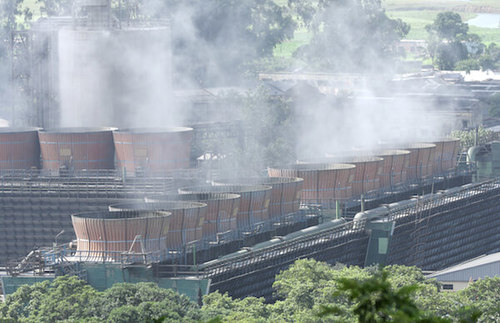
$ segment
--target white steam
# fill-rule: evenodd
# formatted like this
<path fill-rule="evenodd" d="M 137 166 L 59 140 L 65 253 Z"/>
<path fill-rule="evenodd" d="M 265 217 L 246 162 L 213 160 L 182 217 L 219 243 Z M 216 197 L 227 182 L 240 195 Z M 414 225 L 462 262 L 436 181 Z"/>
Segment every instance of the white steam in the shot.
<path fill-rule="evenodd" d="M 172 73 L 170 31 L 168 27 L 156 27 L 154 28 L 129 28 L 114 30 L 60 30 L 59 35 L 59 70 L 61 126 L 114 126 L 123 128 L 128 127 L 165 127 L 176 126 L 180 124 L 179 112 L 174 104 L 171 77 Z"/>

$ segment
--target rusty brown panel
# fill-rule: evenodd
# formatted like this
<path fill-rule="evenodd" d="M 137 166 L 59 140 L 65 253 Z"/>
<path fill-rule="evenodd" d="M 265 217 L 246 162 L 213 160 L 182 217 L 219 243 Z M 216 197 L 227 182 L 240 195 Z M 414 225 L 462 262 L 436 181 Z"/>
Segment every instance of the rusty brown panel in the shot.
<path fill-rule="evenodd" d="M 272 168 L 268 169 L 268 175 L 273 176 L 299 177 L 303 179 L 302 200 L 305 203 L 317 203 L 327 207 L 335 207 L 335 201 L 338 200 L 350 198 L 352 195 L 351 183 L 354 176 L 355 165 L 350 164 L 326 163 L 314 163 L 305 162 L 287 166 L 280 168 Z"/>
<path fill-rule="evenodd" d="M 114 169 L 114 147 L 112 134 L 113 128 L 59 128 L 39 131 L 40 148 L 41 152 L 43 169 L 52 170 L 57 170 L 63 166 L 68 168 L 77 170 L 86 169 Z"/>
<path fill-rule="evenodd" d="M 383 159 L 379 157 L 363 155 L 358 151 L 359 155 L 355 156 L 328 155 L 328 157 L 322 160 L 332 163 L 344 163 L 351 164 L 356 166 L 353 180 L 351 185 L 352 189 L 352 195 L 357 196 L 379 188 L 380 186 L 380 179 L 378 174 L 380 169 L 383 165 Z"/>
<path fill-rule="evenodd" d="M 434 166 L 433 173 L 439 175 L 451 170 L 456 167 L 456 162 L 458 154 L 458 149 L 460 142 L 460 140 L 456 138 L 445 138 L 432 142 L 436 147 L 434 161 Z"/>
<path fill-rule="evenodd" d="M 420 179 L 427 177 L 432 176 L 435 154 L 436 145 L 429 143 L 412 143 L 408 144 L 399 145 L 399 149 L 401 149 L 410 151 L 408 167 L 406 168 L 407 174 L 407 180 L 411 180 Z"/>
<path fill-rule="evenodd" d="M 202 186 L 179 189 L 179 193 L 183 194 L 188 193 L 231 193 L 240 195 L 240 202 L 237 214 L 236 221 L 239 233 L 251 229 L 253 229 L 252 225 L 258 222 L 259 219 L 264 219 L 268 217 L 268 208 L 270 197 L 271 187 L 262 185 L 226 185 L 222 186 Z"/>
<path fill-rule="evenodd" d="M 77 256 L 86 260 L 101 261 L 120 261 L 122 252 L 126 252 L 130 250 L 136 252 L 141 252 L 142 248 L 146 252 L 162 252 L 164 248 L 163 242 L 168 231 L 164 228 L 168 225 L 168 220 L 170 216 L 170 212 L 144 211 L 121 211 L 119 212 L 102 212 L 84 213 L 72 215 L 72 219 L 73 225 L 77 239 Z M 137 235 L 141 235 L 141 240 L 139 240 L 132 246 L 134 240 Z"/>
<path fill-rule="evenodd" d="M 197 194 L 169 194 L 146 197 L 146 202 L 177 201 L 175 200 L 188 201 L 196 201 L 207 204 L 207 209 L 205 218 L 203 223 L 202 232 L 203 239 L 214 241 L 217 233 L 221 233 L 229 231 L 234 231 L 237 229 L 236 224 L 236 214 L 238 210 L 240 202 L 240 195 L 228 193 L 201 193 Z"/>
<path fill-rule="evenodd" d="M 167 243 L 168 248 L 173 249 L 177 249 L 190 242 L 197 240 L 201 240 L 203 223 L 206 212 L 207 204 L 203 203 L 187 201 L 170 201 L 152 202 L 137 201 L 129 203 L 122 203 L 109 206 L 109 211 L 141 210 L 166 211 L 171 213 L 168 232 Z"/>
<path fill-rule="evenodd" d="M 40 152 L 38 136 L 38 132 L 39 128 L 15 128 L 7 127 L 5 128 L 0 128 L 0 169 L 22 169 L 39 168 L 40 164 Z"/>
<path fill-rule="evenodd" d="M 285 177 L 256 177 L 250 178 L 246 177 L 242 178 L 220 179 L 216 181 L 215 185 L 242 185 L 246 184 L 272 186 L 271 195 L 269 205 L 269 217 L 272 219 L 278 218 L 285 215 L 296 212 L 299 210 L 303 179 L 294 177 L 293 178 Z"/>
<path fill-rule="evenodd" d="M 165 171 L 178 169 L 189 168 L 191 147 L 193 132 L 193 128 L 180 127 L 175 128 L 155 129 L 125 129 L 116 131 L 113 133 L 118 169 L 124 169 L 130 174 L 135 174 L 136 169 L 140 168 L 145 170 L 154 171 Z"/>
<path fill-rule="evenodd" d="M 387 150 L 383 150 L 375 153 L 375 155 L 384 159 L 382 169 L 380 175 L 380 183 L 381 187 L 388 187 L 401 184 L 407 180 L 407 169 L 409 165 L 410 151 L 404 150 L 389 149 Z"/>

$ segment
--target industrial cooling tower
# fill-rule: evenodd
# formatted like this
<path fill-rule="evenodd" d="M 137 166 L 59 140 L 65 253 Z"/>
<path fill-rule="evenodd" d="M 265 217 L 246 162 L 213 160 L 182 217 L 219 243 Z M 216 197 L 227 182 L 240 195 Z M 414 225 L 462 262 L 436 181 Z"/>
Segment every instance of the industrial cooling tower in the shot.
<path fill-rule="evenodd" d="M 67 170 L 77 170 L 114 169 L 114 149 L 112 132 L 114 128 L 59 128 L 55 129 L 40 130 L 39 133 L 43 170 L 57 171 L 63 168 Z"/>
<path fill-rule="evenodd" d="M 336 201 L 341 201 L 346 200 L 352 197 L 352 182 L 354 178 L 356 166 L 351 164 L 303 163 L 280 167 L 268 168 L 268 174 L 273 177 L 295 177 L 304 178 L 302 196 L 302 201 L 309 203 L 316 203 L 328 208 L 335 208 Z"/>
<path fill-rule="evenodd" d="M 333 154 L 331 155 L 327 154 L 330 162 L 345 163 L 351 164 L 356 166 L 355 173 L 352 183 L 352 193 L 354 196 L 358 196 L 380 188 L 380 179 L 379 174 L 382 174 L 383 158 L 372 156 L 345 156 Z"/>
<path fill-rule="evenodd" d="M 380 186 L 383 188 L 392 188 L 405 182 L 407 178 L 407 170 L 409 162 L 410 151 L 404 150 L 388 149 L 390 150 L 385 150 L 374 152 L 374 155 L 381 157 L 383 160 L 382 170 L 380 174 Z"/>
<path fill-rule="evenodd" d="M 247 232 L 253 232 L 260 229 L 264 226 L 269 223 L 269 215 L 268 210 L 271 197 L 271 187 L 262 185 L 240 185 L 210 186 L 206 185 L 179 189 L 179 193 L 183 194 L 190 193 L 188 194 L 211 193 L 232 193 L 240 195 L 240 206 L 237 215 L 237 226 L 239 234 L 243 234 Z"/>
<path fill-rule="evenodd" d="M 216 185 L 220 184 L 223 185 L 241 185 L 245 184 L 258 185 L 272 186 L 270 205 L 269 203 L 269 215 L 271 220 L 274 221 L 282 217 L 299 211 L 300 203 L 302 192 L 303 180 L 302 178 L 272 177 L 261 177 L 257 178 L 244 178 L 222 179 L 216 180 Z"/>
<path fill-rule="evenodd" d="M 38 128 L 16 128 L 6 127 L 4 128 L 0 128 L 0 169 L 23 169 L 38 168 L 40 163 L 40 152 L 38 136 Z"/>
<path fill-rule="evenodd" d="M 436 145 L 433 171 L 435 175 L 442 175 L 456 168 L 457 162 L 457 157 L 459 153 L 460 145 L 460 140 L 456 138 L 443 138 L 431 142 Z"/>
<path fill-rule="evenodd" d="M 118 212 L 136 210 L 163 211 L 167 211 L 171 214 L 168 232 L 167 243 L 167 248 L 171 250 L 178 250 L 190 243 L 201 242 L 202 238 L 202 228 L 207 209 L 207 204 L 203 203 L 188 201 L 169 201 L 151 202 L 137 201 L 133 202 L 121 203 L 109 206 L 109 211 L 114 212 Z"/>
<path fill-rule="evenodd" d="M 152 128 L 130 129 L 121 129 L 113 133 L 117 164 L 117 169 L 125 169 L 128 174 L 135 174 L 139 169 L 145 172 L 156 173 L 163 173 L 170 170 L 189 168 L 190 162 L 191 145 L 193 133 L 193 129 L 185 127 L 176 127 L 174 128 Z"/>
<path fill-rule="evenodd" d="M 77 250 L 75 255 L 78 260 L 106 262 L 135 261 L 142 261 L 148 257 L 155 261 L 165 259 L 169 232 L 170 213 L 155 211 L 122 211 L 116 212 L 102 211 L 77 214 L 71 216 L 77 241 Z"/>
<path fill-rule="evenodd" d="M 207 210 L 203 226 L 203 239 L 210 241 L 219 241 L 225 237 L 233 237 L 237 232 L 237 216 L 240 204 L 240 195 L 228 193 L 193 193 L 189 194 L 168 194 L 146 197 L 146 202 L 182 201 L 195 201 L 207 204 Z"/>

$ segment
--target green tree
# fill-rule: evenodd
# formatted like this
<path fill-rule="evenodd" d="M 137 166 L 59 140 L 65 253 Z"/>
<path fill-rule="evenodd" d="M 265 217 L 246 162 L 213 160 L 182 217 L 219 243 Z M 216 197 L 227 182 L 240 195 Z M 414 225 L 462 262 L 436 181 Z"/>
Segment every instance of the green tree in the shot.
<path fill-rule="evenodd" d="M 468 130 L 456 130 L 452 131 L 451 136 L 460 139 L 460 146 L 461 150 L 465 152 L 469 148 L 473 146 L 476 140 L 476 134 L 477 136 L 477 140 L 476 144 L 480 145 L 498 139 L 498 136 L 492 131 L 484 128 L 483 126 L 479 126 L 476 133 L 476 129 Z M 496 96 L 495 98 L 492 98 L 492 100 L 496 100 L 500 98 L 500 96 Z"/>
<path fill-rule="evenodd" d="M 204 86 L 225 85 L 233 85 L 243 81 L 250 64 L 257 64 L 258 60 L 272 57 L 275 45 L 287 39 L 292 39 L 296 24 L 286 8 L 271 0 L 253 0 L 245 1 L 223 0 L 171 0 L 166 3 L 162 12 L 172 18 L 174 62 L 176 69 L 176 77 L 181 78 L 188 76 L 193 81 Z"/>
<path fill-rule="evenodd" d="M 356 72 L 379 72 L 390 69 L 399 54 L 397 43 L 409 32 L 410 27 L 400 19 L 392 19 L 388 18 L 379 0 L 322 0 L 310 1 L 290 0 L 289 3 L 293 11 L 298 15 L 305 26 L 309 28 L 313 35 L 310 43 L 297 50 L 296 56 L 306 61 L 314 67 L 322 70 Z"/>
<path fill-rule="evenodd" d="M 214 292 L 204 297 L 202 310 L 203 312 L 203 317 L 207 320 L 215 318 L 219 318 L 224 322 L 248 322 L 267 321 L 269 320 L 270 310 L 268 305 L 264 303 L 264 298 L 247 297 L 241 300 L 237 299 L 233 299 L 227 294 L 221 294 L 218 292 Z"/>
<path fill-rule="evenodd" d="M 486 278 L 478 280 L 472 283 L 466 288 L 458 292 L 458 295 L 463 303 L 473 306 L 479 310 L 482 314 L 479 318 L 480 322 L 500 322 L 500 277 Z"/>
<path fill-rule="evenodd" d="M 467 34 L 469 28 L 467 23 L 463 23 L 461 17 L 458 13 L 447 11 L 449 12 L 443 12 L 438 14 L 432 24 L 425 27 L 428 33 L 436 35 L 439 40 L 452 42 L 454 41 L 463 39 Z"/>
<path fill-rule="evenodd" d="M 201 319 L 201 313 L 199 307 L 185 296 L 180 295 L 172 290 L 163 289 L 152 283 L 141 283 L 133 284 L 125 283 L 117 284 L 103 292 L 98 292 L 83 281 L 73 276 L 64 276 L 56 278 L 52 283 L 48 281 L 20 287 L 16 292 L 8 296 L 5 303 L 0 303 L 0 320 L 11 320 L 23 322 L 36 322 L 75 321 L 87 322 L 91 321 L 130 322 L 154 320 L 161 319 L 165 322 L 191 322 Z"/>
<path fill-rule="evenodd" d="M 467 23 L 462 22 L 461 16 L 457 13 L 448 11 L 439 13 L 431 24 L 425 27 L 428 33 L 428 50 L 435 64 L 442 70 L 464 70 L 468 72 L 473 69 L 479 69 L 480 65 L 480 60 L 485 51 L 486 47 L 481 41 L 481 39 L 478 35 L 468 33 L 469 28 Z M 485 66 L 490 62 L 483 58 Z"/>
<path fill-rule="evenodd" d="M 260 86 L 242 95 L 236 95 L 235 100 L 242 109 L 241 121 L 245 134 L 244 143 L 238 142 L 233 150 L 238 152 L 233 162 L 236 168 L 247 169 L 257 173 L 270 166 L 277 165 L 282 165 L 292 163 L 295 159 L 295 118 L 292 100 L 280 95 L 273 95 L 266 87 Z"/>

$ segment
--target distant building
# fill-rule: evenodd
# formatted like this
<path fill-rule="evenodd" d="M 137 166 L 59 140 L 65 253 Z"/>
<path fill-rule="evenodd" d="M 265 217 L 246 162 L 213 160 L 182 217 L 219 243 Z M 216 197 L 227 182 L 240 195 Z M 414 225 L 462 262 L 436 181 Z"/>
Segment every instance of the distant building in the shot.
<path fill-rule="evenodd" d="M 457 291 L 465 288 L 472 282 L 487 277 L 500 277 L 500 252 L 482 256 L 481 256 L 434 273 L 427 276 L 429 278 L 434 278 L 442 284 L 442 290 L 449 291 Z"/>
<path fill-rule="evenodd" d="M 425 54 L 425 53 L 427 49 L 427 42 L 424 40 L 401 40 L 399 44 L 400 48 L 404 49 L 407 54 L 421 55 Z"/>

